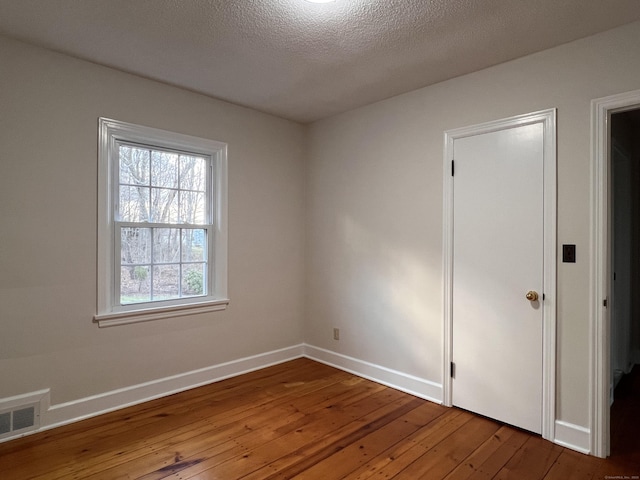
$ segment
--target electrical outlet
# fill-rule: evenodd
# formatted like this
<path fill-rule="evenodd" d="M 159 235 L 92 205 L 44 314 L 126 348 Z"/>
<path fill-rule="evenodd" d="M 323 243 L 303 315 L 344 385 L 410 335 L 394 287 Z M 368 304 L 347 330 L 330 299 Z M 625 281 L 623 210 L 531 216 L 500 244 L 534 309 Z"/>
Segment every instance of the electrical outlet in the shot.
<path fill-rule="evenodd" d="M 339 328 L 334 328 L 333 331 L 333 339 L 335 340 L 339 340 L 340 338 L 340 332 Z"/>

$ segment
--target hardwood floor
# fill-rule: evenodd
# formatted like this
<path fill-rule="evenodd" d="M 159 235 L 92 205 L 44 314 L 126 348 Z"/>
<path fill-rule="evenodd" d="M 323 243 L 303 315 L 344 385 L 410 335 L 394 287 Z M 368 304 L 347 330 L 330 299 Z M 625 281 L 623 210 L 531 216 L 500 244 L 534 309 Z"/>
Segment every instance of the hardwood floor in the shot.
<path fill-rule="evenodd" d="M 455 408 L 446 408 L 307 359 L 300 359 L 24 438 L 0 444 L 0 478 L 4 480 L 48 479 L 222 479 L 226 480 L 309 479 L 519 479 L 603 479 L 607 477 L 640 475 L 640 456 L 637 449 L 605 460 L 579 454 L 543 440 L 537 436 Z"/>
<path fill-rule="evenodd" d="M 640 462 L 640 365 L 636 365 L 629 374 L 623 376 L 614 393 L 614 402 L 611 408 L 611 458 L 621 462 Z M 640 476 L 640 468 L 636 474 Z"/>

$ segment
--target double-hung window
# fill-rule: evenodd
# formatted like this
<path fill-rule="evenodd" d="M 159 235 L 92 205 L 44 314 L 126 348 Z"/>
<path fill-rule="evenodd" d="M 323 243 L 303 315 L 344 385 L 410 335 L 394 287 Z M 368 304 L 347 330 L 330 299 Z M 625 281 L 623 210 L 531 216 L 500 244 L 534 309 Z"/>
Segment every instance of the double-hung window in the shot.
<path fill-rule="evenodd" d="M 102 326 L 143 321 L 223 309 L 228 302 L 226 290 L 226 247 L 227 243 L 226 220 L 226 145 L 219 142 L 101 118 L 99 128 L 98 290 L 98 311 L 95 320 Z"/>

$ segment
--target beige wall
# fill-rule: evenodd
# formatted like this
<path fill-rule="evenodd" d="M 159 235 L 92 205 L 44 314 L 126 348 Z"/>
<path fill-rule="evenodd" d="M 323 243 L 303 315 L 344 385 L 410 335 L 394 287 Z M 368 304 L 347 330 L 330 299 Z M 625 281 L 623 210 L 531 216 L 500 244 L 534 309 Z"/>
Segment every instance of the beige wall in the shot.
<path fill-rule="evenodd" d="M 0 37 L 0 219 L 0 340 L 0 399 L 51 387 L 51 402 L 57 404 L 301 343 L 302 336 L 304 254 L 303 249 L 304 128 L 297 124 Z M 229 143 L 229 309 L 223 312 L 102 329 L 91 322 L 96 310 L 96 204 L 98 117 L 102 116 Z"/>
<path fill-rule="evenodd" d="M 588 428 L 589 365 L 590 131 L 590 103 L 592 99 L 640 88 L 640 22 L 381 102 L 318 122 L 311 127 L 308 175 L 307 241 L 308 261 L 305 341 L 314 345 L 440 383 L 442 379 L 442 236 L 443 134 L 446 130 L 554 107 L 558 108 L 558 244 L 573 243 L 577 244 L 577 264 L 558 264 L 558 322 L 557 419 Z M 333 326 L 341 328 L 341 341 L 331 340 Z"/>

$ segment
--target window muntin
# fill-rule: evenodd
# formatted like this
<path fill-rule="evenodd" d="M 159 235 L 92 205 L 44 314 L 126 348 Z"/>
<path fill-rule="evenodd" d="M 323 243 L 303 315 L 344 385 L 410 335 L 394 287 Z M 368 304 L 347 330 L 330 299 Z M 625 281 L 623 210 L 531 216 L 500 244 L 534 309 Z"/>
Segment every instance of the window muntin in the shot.
<path fill-rule="evenodd" d="M 100 119 L 98 239 L 98 313 L 94 318 L 101 326 L 223 309 L 228 302 L 226 295 L 226 144 L 107 119 Z"/>

